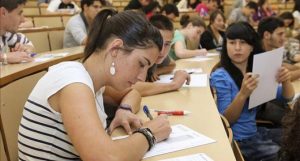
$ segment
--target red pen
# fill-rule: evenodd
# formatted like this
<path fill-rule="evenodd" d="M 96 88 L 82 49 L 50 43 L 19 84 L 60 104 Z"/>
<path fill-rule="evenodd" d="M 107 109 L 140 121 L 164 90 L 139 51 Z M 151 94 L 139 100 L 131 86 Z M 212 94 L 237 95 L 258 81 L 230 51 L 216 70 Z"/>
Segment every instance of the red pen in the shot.
<path fill-rule="evenodd" d="M 186 115 L 192 113 L 188 111 L 179 110 L 173 111 L 161 111 L 157 110 L 156 112 L 158 112 L 158 115 L 164 114 L 171 115 L 181 116 Z"/>

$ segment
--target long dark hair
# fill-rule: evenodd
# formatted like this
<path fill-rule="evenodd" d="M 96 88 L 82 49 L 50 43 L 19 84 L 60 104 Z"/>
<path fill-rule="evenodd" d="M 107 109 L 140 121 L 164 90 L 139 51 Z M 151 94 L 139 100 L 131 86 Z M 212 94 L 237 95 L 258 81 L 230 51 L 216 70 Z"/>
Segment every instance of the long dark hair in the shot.
<path fill-rule="evenodd" d="M 90 31 L 88 35 L 87 44 L 84 51 L 84 57 L 83 62 L 91 55 L 96 51 L 99 51 L 105 49 L 108 39 L 109 41 L 112 37 L 116 37 L 122 39 L 124 44 L 124 49 L 129 52 L 136 48 L 148 48 L 156 46 L 161 50 L 162 48 L 163 40 L 159 30 L 152 26 L 150 22 L 146 20 L 146 19 L 143 13 L 128 10 L 117 14 L 116 10 L 110 9 L 105 9 L 100 11 L 95 18 Z"/>
<path fill-rule="evenodd" d="M 300 1 L 298 0 L 294 0 L 294 4 L 295 2 L 293 11 L 299 11 L 300 13 Z"/>
<path fill-rule="evenodd" d="M 253 49 L 249 56 L 248 61 L 246 72 L 251 72 L 252 70 L 253 58 L 254 54 L 258 54 L 258 53 L 262 52 L 261 43 L 258 35 L 255 31 L 251 25 L 246 22 L 238 22 L 231 24 L 227 29 L 225 34 L 227 38 L 223 41 L 223 45 L 222 49 L 221 54 L 220 66 L 226 69 L 229 73 L 235 82 L 238 87 L 241 88 L 242 81 L 243 79 L 243 75 L 241 71 L 234 65 L 228 55 L 227 50 L 227 39 L 232 39 L 230 40 L 236 39 L 240 39 L 245 41 L 250 45 L 254 48 Z"/>
<path fill-rule="evenodd" d="M 226 19 L 222 11 L 218 10 L 217 10 L 213 12 L 212 12 L 210 16 L 209 24 L 207 29 L 211 34 L 212 32 L 213 37 L 216 42 L 218 42 L 218 39 L 214 34 L 211 28 L 212 23 L 213 23 L 218 15 L 222 15 L 221 16 L 223 19 L 225 24 Z"/>
<path fill-rule="evenodd" d="M 288 113 L 284 116 L 282 120 L 283 134 L 282 140 L 281 159 L 283 161 L 299 161 L 300 155 L 299 151 L 300 139 L 300 101 L 299 97 L 294 105 L 294 106 L 293 110 Z"/>

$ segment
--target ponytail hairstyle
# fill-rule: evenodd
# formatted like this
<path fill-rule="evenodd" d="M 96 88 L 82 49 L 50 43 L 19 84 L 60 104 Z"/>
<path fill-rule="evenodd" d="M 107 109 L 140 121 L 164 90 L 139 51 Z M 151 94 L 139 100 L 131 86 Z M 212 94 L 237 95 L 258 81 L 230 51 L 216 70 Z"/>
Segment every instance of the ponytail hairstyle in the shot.
<path fill-rule="evenodd" d="M 180 24 L 182 27 L 183 28 L 187 27 L 188 24 L 192 23 L 193 26 L 202 27 L 206 29 L 206 25 L 205 23 L 200 16 L 190 16 L 186 14 L 184 15 L 182 15 L 180 20 Z"/>
<path fill-rule="evenodd" d="M 159 51 L 162 49 L 163 41 L 162 37 L 158 29 L 151 25 L 149 21 L 147 21 L 143 13 L 128 10 L 120 13 L 118 13 L 113 9 L 104 9 L 98 13 L 94 20 L 90 31 L 88 35 L 87 44 L 84 51 L 84 56 L 83 63 L 94 53 L 102 50 L 106 48 L 109 41 L 113 38 L 118 38 L 122 40 L 124 44 L 123 50 L 130 52 L 136 48 L 145 49 L 153 47 L 157 47 Z"/>
<path fill-rule="evenodd" d="M 262 52 L 261 42 L 259 36 L 250 24 L 246 22 L 237 22 L 232 24 L 227 28 L 227 29 L 225 34 L 226 38 L 223 42 L 223 46 L 222 48 L 221 55 L 220 66 L 226 69 L 235 82 L 239 89 L 241 88 L 242 81 L 244 77 L 242 73 L 232 62 L 228 55 L 227 50 L 227 39 L 233 40 L 234 39 L 240 39 L 246 41 L 246 43 L 253 47 L 253 49 L 248 58 L 247 68 L 246 71 L 248 72 L 252 72 L 253 58 L 254 55 Z"/>

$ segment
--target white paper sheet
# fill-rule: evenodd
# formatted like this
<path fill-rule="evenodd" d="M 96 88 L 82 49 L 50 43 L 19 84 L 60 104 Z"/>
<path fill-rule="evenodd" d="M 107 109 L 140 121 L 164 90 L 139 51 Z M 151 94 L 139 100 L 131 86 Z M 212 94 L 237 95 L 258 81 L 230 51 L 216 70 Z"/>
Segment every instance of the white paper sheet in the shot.
<path fill-rule="evenodd" d="M 190 74 L 191 80 L 189 85 L 184 84 L 183 87 L 206 87 L 207 85 L 207 74 Z M 159 76 L 160 80 L 154 82 L 161 83 L 170 83 L 172 80 L 174 76 L 175 75 L 169 74 L 167 75 L 161 75 Z"/>
<path fill-rule="evenodd" d="M 187 61 L 194 61 L 201 62 L 206 61 L 213 60 L 213 58 L 204 56 L 202 57 L 196 57 L 185 59 Z"/>
<path fill-rule="evenodd" d="M 70 53 L 64 52 L 62 53 L 58 53 L 48 54 L 44 54 L 34 58 L 34 61 L 37 62 L 42 62 L 47 61 L 54 58 L 64 57 L 68 55 Z"/>
<path fill-rule="evenodd" d="M 284 48 L 283 47 L 274 50 L 259 54 L 255 55 L 253 59 L 253 68 L 252 72 L 255 74 L 259 74 L 259 80 L 257 88 L 253 91 L 250 97 L 249 102 L 249 109 L 276 98 L 276 96 L 278 85 L 276 78 L 277 73 L 282 64 Z"/>
<path fill-rule="evenodd" d="M 204 71 L 200 68 L 187 68 L 183 69 L 179 69 L 179 70 L 183 70 L 190 74 L 202 73 Z M 171 73 L 173 74 L 178 70 L 175 70 Z"/>
<path fill-rule="evenodd" d="M 203 153 L 199 153 L 191 155 L 190 155 L 179 157 L 167 159 L 161 160 L 159 161 L 213 161 L 212 159 L 205 154 Z"/>
<path fill-rule="evenodd" d="M 216 141 L 210 138 L 191 129 L 181 124 L 177 124 L 179 125 L 174 125 L 171 127 L 172 131 L 168 139 L 159 143 L 158 143 L 149 151 L 145 154 L 144 158 L 146 158 L 159 155 L 168 153 L 185 149 L 203 145 L 212 143 L 216 142 Z M 126 136 L 119 136 L 121 137 L 116 137 L 112 138 L 113 140 L 126 138 Z"/>

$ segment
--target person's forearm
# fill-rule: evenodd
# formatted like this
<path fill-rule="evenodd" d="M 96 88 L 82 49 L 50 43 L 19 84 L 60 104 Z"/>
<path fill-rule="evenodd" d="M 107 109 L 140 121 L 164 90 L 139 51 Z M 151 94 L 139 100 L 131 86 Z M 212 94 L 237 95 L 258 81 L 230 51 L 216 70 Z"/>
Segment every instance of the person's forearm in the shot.
<path fill-rule="evenodd" d="M 142 97 L 147 96 L 149 96 L 154 95 L 171 91 L 176 90 L 175 85 L 172 83 L 161 83 L 143 82 L 138 82 L 132 87 L 135 89 L 140 93 Z"/>
<path fill-rule="evenodd" d="M 294 94 L 294 89 L 292 83 L 289 81 L 282 83 L 282 87 L 283 89 L 282 93 L 283 97 L 287 99 L 288 100 L 289 100 L 293 99 L 295 92 Z"/>
<path fill-rule="evenodd" d="M 182 49 L 180 51 L 176 51 L 175 49 L 175 53 L 178 58 L 189 58 L 194 57 L 199 55 L 199 51 L 196 50 Z"/>
<path fill-rule="evenodd" d="M 230 124 L 232 124 L 236 122 L 239 118 L 243 109 L 245 103 L 247 99 L 248 98 L 244 96 L 244 95 L 239 92 L 236 96 L 235 98 L 229 106 L 228 106 L 223 115 L 226 117 Z"/>
<path fill-rule="evenodd" d="M 141 101 L 141 95 L 137 90 L 133 89 L 131 91 L 124 96 L 121 102 L 121 104 L 127 104 L 131 106 L 132 107 L 132 111 L 133 113 L 137 113 L 140 109 Z"/>

